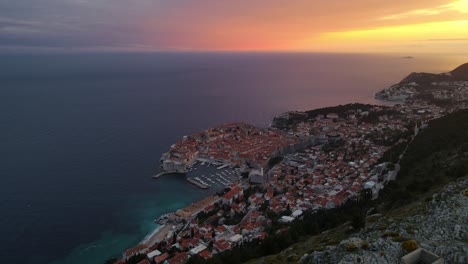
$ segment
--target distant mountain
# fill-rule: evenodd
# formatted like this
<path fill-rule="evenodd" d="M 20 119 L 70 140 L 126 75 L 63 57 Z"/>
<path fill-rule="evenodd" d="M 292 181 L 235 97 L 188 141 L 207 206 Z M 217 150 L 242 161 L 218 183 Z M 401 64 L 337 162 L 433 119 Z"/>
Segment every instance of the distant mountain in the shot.
<path fill-rule="evenodd" d="M 419 73 L 414 72 L 409 75 L 402 80 L 399 84 L 405 84 L 414 82 L 422 85 L 428 84 L 433 82 L 454 81 L 468 81 L 468 63 L 466 63 L 447 73 L 436 74 L 430 73 L 423 73 L 419 72 Z"/>
<path fill-rule="evenodd" d="M 416 83 L 420 85 L 424 85 L 429 84 L 433 82 L 439 82 L 448 81 L 452 80 L 452 78 L 449 74 L 445 73 L 441 74 L 423 73 L 419 73 L 413 72 L 402 80 L 399 84 L 401 84 Z"/>
<path fill-rule="evenodd" d="M 452 77 L 457 80 L 466 81 L 468 81 L 468 63 L 466 63 L 458 67 L 452 71 L 451 72 Z"/>

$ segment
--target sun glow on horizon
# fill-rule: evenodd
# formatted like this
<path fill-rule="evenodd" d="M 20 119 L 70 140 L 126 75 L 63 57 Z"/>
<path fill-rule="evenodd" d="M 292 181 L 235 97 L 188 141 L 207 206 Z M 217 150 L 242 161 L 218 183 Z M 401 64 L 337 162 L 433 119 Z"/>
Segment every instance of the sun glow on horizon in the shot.
<path fill-rule="evenodd" d="M 322 34 L 319 37 L 308 40 L 309 45 L 315 45 L 321 49 L 326 50 L 338 50 L 345 48 L 350 50 L 357 51 L 367 48 L 371 51 L 375 51 L 379 52 L 386 51 L 393 51 L 408 50 L 422 52 L 432 51 L 443 52 L 450 52 L 447 45 L 440 45 L 449 42 L 455 46 L 462 45 L 468 46 L 468 20 L 459 20 L 406 25 L 394 26 L 377 28 L 360 30 L 354 30 L 339 32 L 330 32 Z"/>

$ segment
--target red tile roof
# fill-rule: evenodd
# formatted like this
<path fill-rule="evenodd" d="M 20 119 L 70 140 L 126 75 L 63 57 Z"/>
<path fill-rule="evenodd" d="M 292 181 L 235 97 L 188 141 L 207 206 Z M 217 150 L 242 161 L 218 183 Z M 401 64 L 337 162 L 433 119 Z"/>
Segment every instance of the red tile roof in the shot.
<path fill-rule="evenodd" d="M 188 254 L 187 252 L 183 252 L 181 253 L 177 252 L 175 256 L 167 261 L 171 264 L 182 264 L 186 262 L 184 261 L 188 258 Z"/>
<path fill-rule="evenodd" d="M 166 252 L 167 253 L 163 253 L 162 255 L 154 257 L 154 261 L 158 264 L 161 263 L 166 260 L 169 256 L 170 255 Z"/>
<path fill-rule="evenodd" d="M 212 255 L 210 251 L 206 250 L 205 250 L 201 252 L 200 251 L 199 256 L 205 259 L 208 259 L 212 257 Z"/>

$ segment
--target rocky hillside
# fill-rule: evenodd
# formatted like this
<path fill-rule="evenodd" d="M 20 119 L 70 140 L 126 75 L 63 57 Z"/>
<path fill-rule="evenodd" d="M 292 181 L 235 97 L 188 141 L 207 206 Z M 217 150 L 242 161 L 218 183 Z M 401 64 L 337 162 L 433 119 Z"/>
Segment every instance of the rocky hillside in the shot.
<path fill-rule="evenodd" d="M 468 257 L 468 209 L 468 178 L 462 178 L 457 181 L 447 185 L 440 191 L 432 195 L 430 199 L 415 202 L 385 214 L 373 214 L 366 218 L 366 227 L 357 233 L 351 233 L 352 227 L 348 224 L 332 230 L 327 231 L 318 236 L 312 237 L 301 243 L 296 244 L 280 253 L 250 262 L 248 263 L 299 263 L 304 264 L 339 263 L 343 264 L 362 263 L 373 263 L 377 264 L 394 263 L 399 263 L 401 257 L 408 253 L 413 246 L 420 247 L 430 251 L 443 258 L 448 263 L 468 263 Z"/>
<path fill-rule="evenodd" d="M 407 206 L 395 211 L 384 217 L 378 214 L 367 217 L 367 226 L 358 233 L 342 241 L 336 246 L 325 246 L 322 251 L 315 251 L 303 255 L 301 263 L 374 263 L 378 264 L 387 263 L 398 263 L 401 257 L 406 254 L 412 248 L 405 248 L 414 241 L 415 245 L 430 251 L 443 258 L 448 263 L 468 263 L 468 229 L 468 199 L 467 194 L 468 180 L 465 178 L 448 185 L 441 192 L 434 194 L 432 200 Z"/>

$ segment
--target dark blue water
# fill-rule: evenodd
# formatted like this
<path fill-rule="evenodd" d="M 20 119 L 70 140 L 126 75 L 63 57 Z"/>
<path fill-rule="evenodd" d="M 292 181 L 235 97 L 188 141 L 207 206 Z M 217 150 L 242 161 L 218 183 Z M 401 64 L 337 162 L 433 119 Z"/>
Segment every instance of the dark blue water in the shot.
<path fill-rule="evenodd" d="M 0 55 L 0 258 L 3 263 L 99 263 L 142 240 L 146 234 L 156 227 L 151 221 L 159 215 L 179 208 L 207 195 L 205 191 L 197 189 L 180 178 L 164 178 L 159 181 L 152 180 L 160 156 L 175 141 L 183 135 L 218 124 L 234 121 L 244 121 L 266 127 L 274 115 L 287 110 L 301 110 L 352 102 L 374 103 L 373 92 L 398 81 L 412 71 L 447 71 L 461 63 L 462 58 L 418 58 L 410 60 L 393 56 L 321 54 L 176 53 L 136 54 L 107 54 Z"/>

